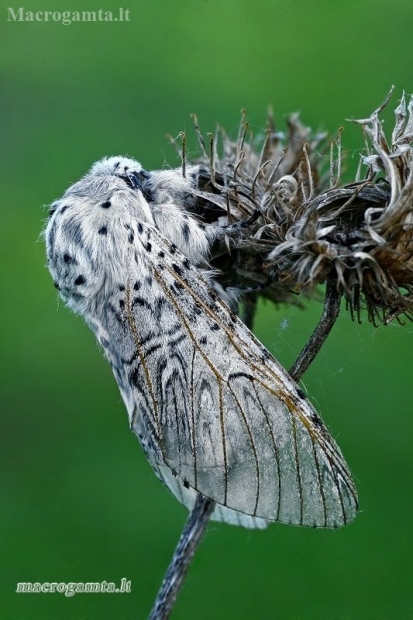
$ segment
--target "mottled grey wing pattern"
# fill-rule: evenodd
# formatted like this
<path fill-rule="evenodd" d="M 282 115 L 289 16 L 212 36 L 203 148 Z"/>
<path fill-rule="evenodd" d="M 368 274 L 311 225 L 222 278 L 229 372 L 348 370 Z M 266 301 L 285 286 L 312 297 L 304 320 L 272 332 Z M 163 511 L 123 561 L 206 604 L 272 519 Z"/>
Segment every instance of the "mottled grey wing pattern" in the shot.
<path fill-rule="evenodd" d="M 137 353 L 128 366 L 129 378 L 134 387 L 134 406 L 131 422 L 156 470 L 169 486 L 198 491 L 214 500 L 221 506 L 253 517 L 293 524 L 320 527 L 338 527 L 353 520 L 357 507 L 356 490 L 341 452 L 325 428 L 320 418 L 285 371 L 219 297 L 215 291 L 183 255 L 154 228 L 145 226 L 142 238 L 151 282 L 135 282 L 134 277 L 145 254 L 136 254 L 131 264 L 124 311 Z M 170 483 L 160 471 L 170 470 Z M 150 286 L 151 295 L 145 295 L 145 286 Z"/>

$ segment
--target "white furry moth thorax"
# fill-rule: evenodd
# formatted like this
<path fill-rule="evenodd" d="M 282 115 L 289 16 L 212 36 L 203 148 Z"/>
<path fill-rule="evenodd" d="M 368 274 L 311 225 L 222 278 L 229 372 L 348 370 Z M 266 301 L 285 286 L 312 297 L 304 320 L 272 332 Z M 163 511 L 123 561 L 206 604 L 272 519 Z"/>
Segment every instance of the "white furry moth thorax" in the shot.
<path fill-rule="evenodd" d="M 147 173 L 135 160 L 120 157 L 101 160 L 51 208 L 45 233 L 49 271 L 62 298 L 71 309 L 82 315 L 95 334 L 110 363 L 128 411 L 131 429 L 138 437 L 155 472 L 185 506 L 191 509 L 199 492 L 217 502 L 211 518 L 248 527 L 264 527 L 272 521 L 317 527 L 338 527 L 353 520 L 357 507 L 356 491 L 344 459 L 316 412 L 283 368 L 257 340 L 227 304 L 228 298 L 207 268 L 210 247 L 221 233 L 219 227 L 206 224 L 189 209 L 193 182 L 176 171 Z"/>

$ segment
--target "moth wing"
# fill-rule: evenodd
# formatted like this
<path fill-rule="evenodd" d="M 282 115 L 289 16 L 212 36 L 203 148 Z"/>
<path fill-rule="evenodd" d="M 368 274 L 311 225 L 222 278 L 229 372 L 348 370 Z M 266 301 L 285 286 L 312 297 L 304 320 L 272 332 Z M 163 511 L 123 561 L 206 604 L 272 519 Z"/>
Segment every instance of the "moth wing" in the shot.
<path fill-rule="evenodd" d="M 357 509 L 357 495 L 350 473 L 339 449 L 315 411 L 286 372 L 220 298 L 197 269 L 173 247 L 165 251 L 166 240 L 156 230 L 151 229 L 152 256 L 158 257 L 153 263 L 153 273 L 168 323 L 177 325 L 168 354 L 168 364 L 161 363 L 155 352 L 148 359 L 148 373 L 154 376 L 156 412 L 154 416 L 153 429 L 161 459 L 158 470 L 169 468 L 169 487 L 179 486 L 183 502 L 188 505 L 194 489 L 217 502 L 217 514 L 235 511 L 259 519 L 317 527 L 338 527 L 352 521 Z"/>

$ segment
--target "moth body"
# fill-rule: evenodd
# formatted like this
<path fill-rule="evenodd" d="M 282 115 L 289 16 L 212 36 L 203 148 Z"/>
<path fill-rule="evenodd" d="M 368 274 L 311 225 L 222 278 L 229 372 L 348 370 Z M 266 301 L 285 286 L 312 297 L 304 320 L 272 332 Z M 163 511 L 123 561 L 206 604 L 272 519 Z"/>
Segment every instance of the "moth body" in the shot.
<path fill-rule="evenodd" d="M 341 452 L 306 398 L 270 353 L 261 345 L 230 308 L 231 297 L 217 283 L 207 263 L 211 246 L 223 231 L 205 223 L 191 210 L 195 173 L 183 178 L 179 171 L 146 172 L 138 162 L 120 156 L 99 161 L 53 205 L 45 233 L 49 269 L 62 298 L 72 310 L 82 315 L 97 337 L 111 365 L 128 411 L 131 429 L 137 435 L 156 474 L 190 510 L 199 491 L 217 502 L 212 518 L 247 527 L 264 527 L 271 521 L 319 527 L 338 527 L 352 520 L 358 507 L 355 488 Z"/>

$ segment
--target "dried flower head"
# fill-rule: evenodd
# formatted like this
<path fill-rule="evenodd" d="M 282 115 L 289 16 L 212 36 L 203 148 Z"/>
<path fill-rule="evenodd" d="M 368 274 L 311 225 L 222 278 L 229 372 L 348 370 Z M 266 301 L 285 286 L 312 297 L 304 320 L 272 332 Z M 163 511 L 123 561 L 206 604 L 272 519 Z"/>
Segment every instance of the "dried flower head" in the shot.
<path fill-rule="evenodd" d="M 360 165 L 354 182 L 342 185 L 342 163 L 341 130 L 330 142 L 324 134 L 316 134 L 302 124 L 297 114 L 287 118 L 287 134 L 276 132 L 271 112 L 262 142 L 253 139 L 243 115 L 237 140 L 231 140 L 221 128 L 209 136 L 209 147 L 205 143 L 194 116 L 195 126 L 202 152 L 194 167 L 197 184 L 194 194 L 194 208 L 209 224 L 249 220 L 249 225 L 228 240 L 213 249 L 212 265 L 220 270 L 222 284 L 243 290 L 247 309 L 252 315 L 258 294 L 277 302 L 298 304 L 299 294 L 312 295 L 320 283 L 334 283 L 338 293 L 344 296 L 351 314 L 360 318 L 361 309 L 366 308 L 370 320 L 388 322 L 403 314 L 413 319 L 413 98 L 407 105 L 404 94 L 395 112 L 395 122 L 390 143 L 386 139 L 379 115 L 389 100 L 392 90 L 383 104 L 367 118 L 354 121 L 362 127 L 366 146 L 360 153 Z M 322 171 L 327 151 L 331 152 L 329 171 Z M 186 174 L 185 148 L 182 169 Z"/>

